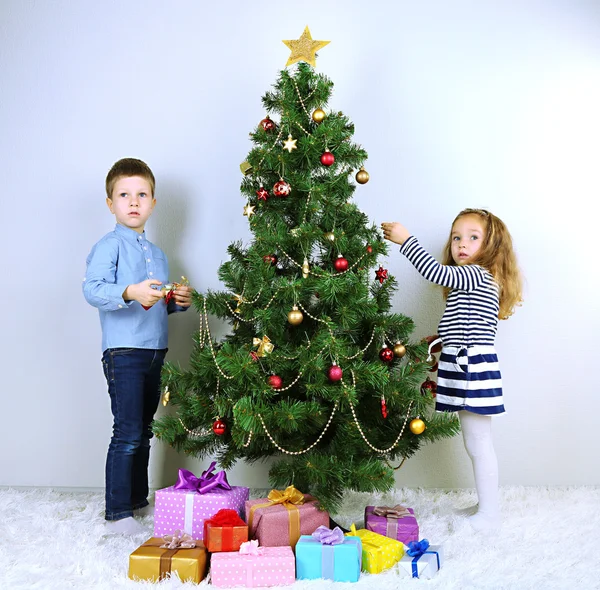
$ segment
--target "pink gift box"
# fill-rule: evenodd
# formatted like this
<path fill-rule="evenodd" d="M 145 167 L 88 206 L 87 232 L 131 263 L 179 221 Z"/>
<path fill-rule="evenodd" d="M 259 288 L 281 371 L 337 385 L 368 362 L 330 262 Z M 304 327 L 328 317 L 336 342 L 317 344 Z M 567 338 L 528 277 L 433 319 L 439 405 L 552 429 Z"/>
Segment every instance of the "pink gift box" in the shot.
<path fill-rule="evenodd" d="M 299 511 L 300 529 L 299 534 L 295 541 L 291 543 L 290 536 L 291 519 L 295 516 L 282 504 L 274 504 L 267 507 L 258 508 L 254 510 L 251 530 L 249 527 L 249 539 L 257 539 L 262 547 L 295 546 L 300 535 L 311 535 L 320 525 L 329 526 L 329 516 L 328 512 L 320 510 L 317 499 L 309 495 L 304 495 L 304 504 L 294 505 Z M 250 512 L 253 505 L 265 504 L 269 502 L 268 498 L 246 501 L 245 510 L 247 521 L 250 517 Z"/>
<path fill-rule="evenodd" d="M 216 488 L 212 491 L 202 494 L 196 491 L 177 489 L 171 486 L 155 492 L 154 537 L 173 534 L 178 529 L 191 535 L 193 539 L 202 540 L 204 536 L 204 521 L 210 518 L 223 508 L 236 510 L 240 516 L 244 519 L 244 506 L 249 497 L 249 487 L 233 486 L 231 490 L 225 490 Z"/>
<path fill-rule="evenodd" d="M 231 552 L 215 553 L 211 555 L 211 584 L 218 587 L 233 587 L 237 586 L 254 587 L 262 587 L 282 585 L 288 585 L 295 582 L 295 558 L 291 547 L 287 546 L 283 547 L 262 547 L 262 555 L 245 555 L 238 552 Z"/>
<path fill-rule="evenodd" d="M 411 514 L 400 518 L 395 518 L 383 516 L 378 516 L 373 513 L 375 506 L 367 506 L 365 509 L 365 529 L 387 537 L 395 539 L 405 544 L 410 542 L 419 540 L 419 527 L 412 508 L 406 508 Z"/>

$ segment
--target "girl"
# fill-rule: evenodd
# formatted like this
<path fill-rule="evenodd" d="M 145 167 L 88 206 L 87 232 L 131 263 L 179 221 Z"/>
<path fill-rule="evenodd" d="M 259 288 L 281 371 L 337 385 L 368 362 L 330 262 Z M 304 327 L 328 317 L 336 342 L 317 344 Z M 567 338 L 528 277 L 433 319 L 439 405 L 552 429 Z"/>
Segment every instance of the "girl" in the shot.
<path fill-rule="evenodd" d="M 400 250 L 426 279 L 443 287 L 447 304 L 438 329 L 443 346 L 439 362 L 436 404 L 436 411 L 458 411 L 465 447 L 472 461 L 479 504 L 471 510 L 470 522 L 475 529 L 497 528 L 500 524 L 498 493 L 498 467 L 492 439 L 491 416 L 504 413 L 501 376 L 494 344 L 498 319 L 507 319 L 521 302 L 521 277 L 517 265 L 510 234 L 502 220 L 487 211 L 478 209 L 465 209 L 459 213 L 452 225 L 449 239 L 444 249 L 443 264 L 438 263 L 400 223 L 381 223 L 385 238 L 402 246 Z"/>

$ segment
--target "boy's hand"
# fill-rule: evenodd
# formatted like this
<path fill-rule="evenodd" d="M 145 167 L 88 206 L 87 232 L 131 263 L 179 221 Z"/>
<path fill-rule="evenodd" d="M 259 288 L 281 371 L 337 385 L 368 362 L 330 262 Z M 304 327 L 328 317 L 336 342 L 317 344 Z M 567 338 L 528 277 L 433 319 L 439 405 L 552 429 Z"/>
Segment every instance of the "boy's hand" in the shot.
<path fill-rule="evenodd" d="M 190 306 L 192 302 L 192 287 L 185 285 L 179 285 L 173 292 L 173 300 L 176 305 L 186 308 Z"/>
<path fill-rule="evenodd" d="M 122 297 L 126 300 L 134 300 L 138 302 L 147 309 L 151 307 L 158 301 L 164 297 L 164 292 L 152 288 L 152 285 L 162 285 L 160 281 L 153 279 L 148 279 L 137 284 L 129 285 L 125 290 Z"/>
<path fill-rule="evenodd" d="M 385 222 L 381 224 L 384 234 L 384 238 L 390 241 L 401 245 L 409 238 L 411 234 L 404 226 L 397 222 Z"/>

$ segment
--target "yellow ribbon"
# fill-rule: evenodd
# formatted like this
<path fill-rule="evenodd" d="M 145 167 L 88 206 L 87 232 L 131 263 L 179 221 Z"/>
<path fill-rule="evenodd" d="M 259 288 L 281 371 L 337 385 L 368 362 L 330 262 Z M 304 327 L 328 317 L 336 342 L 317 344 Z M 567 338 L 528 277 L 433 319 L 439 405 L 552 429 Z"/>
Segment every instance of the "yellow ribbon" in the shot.
<path fill-rule="evenodd" d="M 256 509 L 261 508 L 265 508 L 279 504 L 281 504 L 288 510 L 289 524 L 289 534 L 290 546 L 294 547 L 300 536 L 300 514 L 297 505 L 305 504 L 304 494 L 298 490 L 293 485 L 289 485 L 284 491 L 274 489 L 269 492 L 268 497 L 269 502 L 267 503 L 253 505 L 250 509 L 250 513 L 248 517 L 248 530 L 252 531 L 253 516 Z"/>
<path fill-rule="evenodd" d="M 269 338 L 265 335 L 262 339 L 256 338 L 253 339 L 253 346 L 258 346 L 257 354 L 260 357 L 266 356 L 264 355 L 271 353 L 275 346 L 271 343 Z"/>

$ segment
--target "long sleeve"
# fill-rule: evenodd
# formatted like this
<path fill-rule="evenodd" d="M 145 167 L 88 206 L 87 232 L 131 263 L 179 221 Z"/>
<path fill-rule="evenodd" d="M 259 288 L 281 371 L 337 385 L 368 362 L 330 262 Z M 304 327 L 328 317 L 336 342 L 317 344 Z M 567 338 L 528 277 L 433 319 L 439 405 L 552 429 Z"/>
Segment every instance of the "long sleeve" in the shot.
<path fill-rule="evenodd" d="M 441 286 L 469 292 L 481 287 L 486 279 L 486 271 L 477 265 L 451 266 L 442 265 L 431 256 L 419 243 L 416 237 L 412 236 L 405 241 L 400 250 L 415 267 L 420 274 L 426 279 Z"/>
<path fill-rule="evenodd" d="M 115 311 L 128 307 L 133 302 L 126 302 L 122 296 L 123 292 L 127 285 L 116 284 L 116 273 L 119 250 L 118 240 L 103 240 L 96 244 L 88 256 L 86 274 L 83 284 L 83 292 L 86 299 L 91 305 L 105 311 Z"/>

